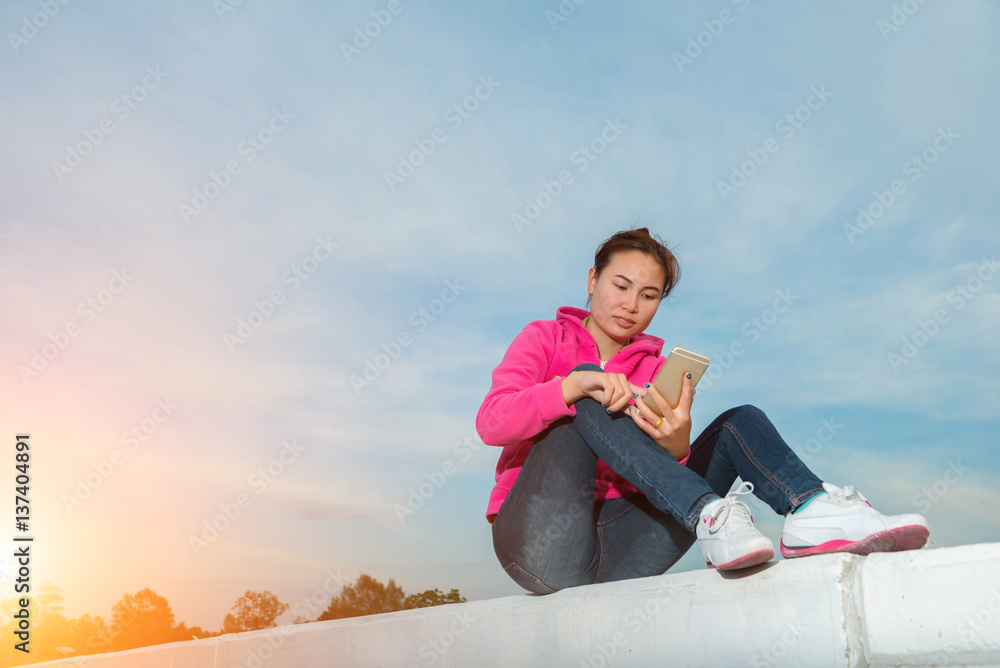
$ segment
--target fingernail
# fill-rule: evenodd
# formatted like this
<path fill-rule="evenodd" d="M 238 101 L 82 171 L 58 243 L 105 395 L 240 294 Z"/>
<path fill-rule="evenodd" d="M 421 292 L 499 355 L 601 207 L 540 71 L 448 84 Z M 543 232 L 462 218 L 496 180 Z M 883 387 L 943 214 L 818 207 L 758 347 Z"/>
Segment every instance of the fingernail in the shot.
<path fill-rule="evenodd" d="M 644 384 L 645 389 L 650 387 L 650 382 L 649 384 L 648 382 Z"/>
<path fill-rule="evenodd" d="M 640 396 L 636 393 L 634 393 L 634 398 L 638 398 Z"/>
<path fill-rule="evenodd" d="M 607 409 L 607 414 L 609 414 L 609 416 L 612 412 L 610 408 Z"/>
<path fill-rule="evenodd" d="M 686 378 L 690 379 L 692 377 L 690 373 L 689 372 L 686 376 Z"/>

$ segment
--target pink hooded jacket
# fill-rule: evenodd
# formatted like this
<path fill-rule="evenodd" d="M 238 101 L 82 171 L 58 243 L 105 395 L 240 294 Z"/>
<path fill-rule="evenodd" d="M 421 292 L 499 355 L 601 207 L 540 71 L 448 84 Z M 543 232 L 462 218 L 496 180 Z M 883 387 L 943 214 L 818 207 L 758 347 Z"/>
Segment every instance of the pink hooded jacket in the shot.
<path fill-rule="evenodd" d="M 562 417 L 576 414 L 575 406 L 567 406 L 563 398 L 561 380 L 553 377 L 564 377 L 576 366 L 585 362 L 601 364 L 596 343 L 582 321 L 590 312 L 575 307 L 559 307 L 555 320 L 537 320 L 528 324 L 509 346 L 501 362 L 492 373 L 492 385 L 477 414 L 476 429 L 484 444 L 503 446 L 496 470 L 496 483 L 489 498 L 486 515 L 491 523 L 513 485 L 537 434 Z M 641 386 L 653 380 L 666 360 L 660 356 L 664 341 L 652 335 L 639 334 L 603 365 L 606 372 L 624 374 L 633 384 Z M 597 468 L 595 499 L 616 498 L 639 491 L 599 460 Z"/>

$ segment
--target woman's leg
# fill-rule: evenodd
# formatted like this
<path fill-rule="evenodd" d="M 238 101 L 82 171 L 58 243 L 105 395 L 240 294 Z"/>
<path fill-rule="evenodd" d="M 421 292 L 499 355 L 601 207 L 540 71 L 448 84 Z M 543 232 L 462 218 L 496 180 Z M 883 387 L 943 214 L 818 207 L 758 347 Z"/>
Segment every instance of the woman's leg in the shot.
<path fill-rule="evenodd" d="M 663 574 L 681 558 L 696 541 L 696 537 L 671 515 L 656 508 L 643 495 L 635 495 L 631 497 L 610 499 L 604 502 L 598 528 L 603 554 L 604 567 L 599 582 L 617 581 Z"/>
<path fill-rule="evenodd" d="M 746 405 L 725 411 L 693 442 L 687 466 L 704 477 L 719 495 L 731 486 L 737 476 L 754 484 L 754 493 L 785 519 L 781 542 L 781 553 L 787 558 L 834 552 L 867 553 L 915 549 L 923 546 L 929 534 L 927 519 L 915 513 L 886 516 L 875 510 L 867 500 L 850 486 L 842 488 L 822 482 L 786 444 L 765 414 L 757 407 Z"/>
<path fill-rule="evenodd" d="M 526 589 L 538 593 L 550 593 L 567 587 L 662 574 L 684 555 L 696 538 L 671 515 L 654 508 L 643 495 L 610 499 L 594 504 L 597 456 L 574 427 L 572 418 L 566 418 L 549 427 L 532 447 L 512 488 L 493 523 L 494 548 L 501 564 L 514 581 Z"/>
<path fill-rule="evenodd" d="M 776 513 L 783 516 L 795 510 L 815 494 L 823 492 L 822 482 L 787 445 L 763 411 L 753 405 L 743 405 L 725 411 L 714 420 L 691 445 L 691 452 L 686 466 L 704 478 L 717 495 L 724 496 L 738 476 L 744 481 L 753 483 L 755 496 L 767 503 Z"/>
<path fill-rule="evenodd" d="M 666 554 L 664 570 L 685 552 L 690 543 L 679 541 L 677 527 L 663 516 L 669 514 L 693 536 L 702 507 L 718 497 L 702 477 L 679 463 L 674 456 L 651 440 L 628 416 L 620 413 L 610 416 L 598 402 L 586 397 L 575 404 L 577 416 L 557 421 L 536 439 L 512 488 L 493 523 L 494 550 L 508 574 L 528 590 L 544 593 L 565 587 L 601 581 L 603 566 L 601 512 L 595 512 L 594 494 L 597 462 L 599 458 L 643 493 L 657 513 L 651 513 L 643 534 L 654 533 L 662 542 L 648 541 L 650 553 Z M 576 369 L 602 371 L 596 364 L 581 364 Z M 614 516 L 615 506 L 603 506 L 602 512 L 611 512 Z"/>
<path fill-rule="evenodd" d="M 565 418 L 550 426 L 533 444 L 513 485 L 491 525 L 495 552 L 506 573 L 522 587 L 536 593 L 550 593 L 566 587 L 593 583 L 600 574 L 600 547 L 594 516 L 597 458 L 573 426 L 571 418 Z"/>

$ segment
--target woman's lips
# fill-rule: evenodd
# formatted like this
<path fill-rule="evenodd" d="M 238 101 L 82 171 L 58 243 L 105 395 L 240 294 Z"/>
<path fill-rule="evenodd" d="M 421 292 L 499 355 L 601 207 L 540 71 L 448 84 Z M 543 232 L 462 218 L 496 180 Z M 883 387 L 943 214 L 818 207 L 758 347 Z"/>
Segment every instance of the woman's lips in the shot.
<path fill-rule="evenodd" d="M 635 323 L 631 321 L 618 317 L 614 317 L 614 320 L 623 328 L 627 329 L 633 326 Z"/>

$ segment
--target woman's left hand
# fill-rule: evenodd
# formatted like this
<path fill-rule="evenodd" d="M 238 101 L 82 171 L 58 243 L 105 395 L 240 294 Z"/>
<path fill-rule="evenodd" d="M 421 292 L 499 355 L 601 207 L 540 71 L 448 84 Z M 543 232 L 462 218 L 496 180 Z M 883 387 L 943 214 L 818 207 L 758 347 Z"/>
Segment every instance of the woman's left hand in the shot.
<path fill-rule="evenodd" d="M 635 405 L 630 407 L 627 412 L 641 429 L 659 445 L 681 460 L 687 455 L 690 449 L 690 439 L 691 425 L 690 410 L 695 392 L 689 374 L 685 373 L 682 382 L 681 398 L 677 407 L 672 409 L 654 385 L 650 385 L 646 390 L 664 416 L 662 420 L 640 400 L 636 400 Z"/>

